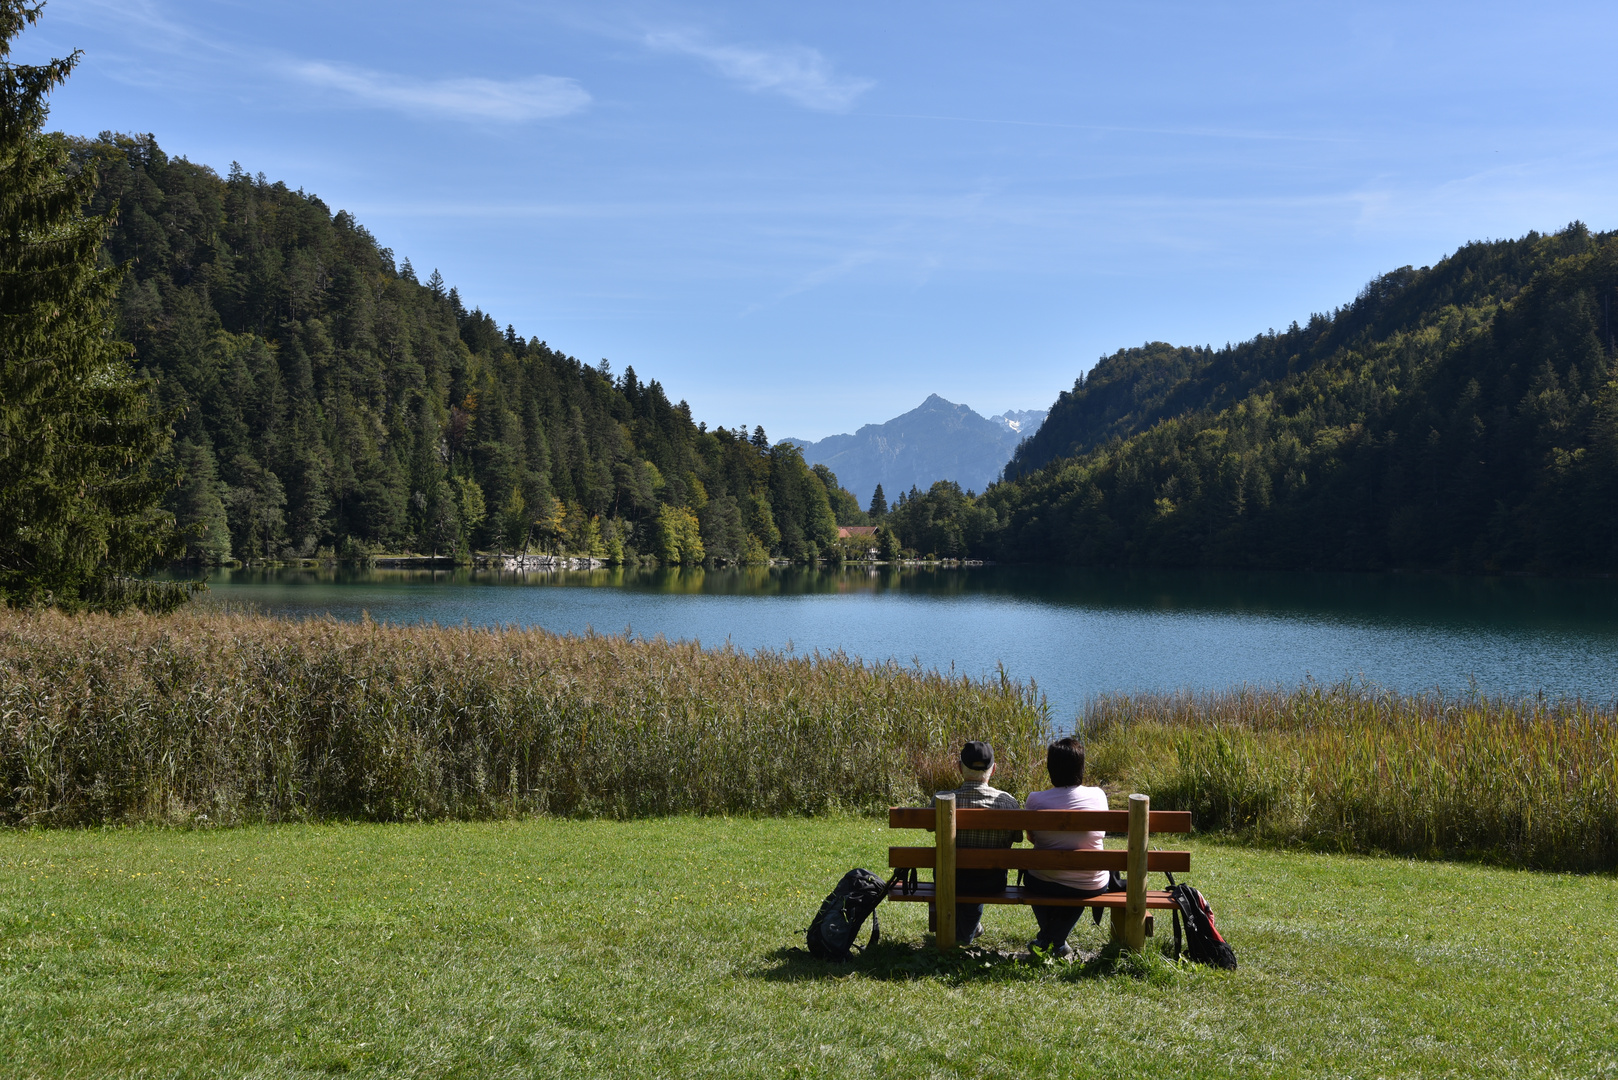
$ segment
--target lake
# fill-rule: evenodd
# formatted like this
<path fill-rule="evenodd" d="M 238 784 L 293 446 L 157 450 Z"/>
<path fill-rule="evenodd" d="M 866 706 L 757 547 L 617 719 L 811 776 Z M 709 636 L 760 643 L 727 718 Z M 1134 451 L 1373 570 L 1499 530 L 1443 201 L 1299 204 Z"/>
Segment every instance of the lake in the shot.
<path fill-rule="evenodd" d="M 1404 691 L 1479 689 L 1490 694 L 1580 695 L 1608 703 L 1618 696 L 1618 585 L 1616 581 L 1402 575 L 1083 570 L 993 566 L 965 568 L 808 569 L 804 568 L 609 570 L 519 574 L 465 569 L 441 571 L 358 568 L 222 570 L 209 574 L 210 601 L 275 613 L 414 623 L 538 626 L 556 632 L 632 633 L 748 649 L 841 650 L 869 661 L 895 660 L 982 678 L 1002 666 L 1014 678 L 1037 681 L 1063 725 L 1096 693 L 1123 690 L 1213 689 L 1357 678 Z"/>

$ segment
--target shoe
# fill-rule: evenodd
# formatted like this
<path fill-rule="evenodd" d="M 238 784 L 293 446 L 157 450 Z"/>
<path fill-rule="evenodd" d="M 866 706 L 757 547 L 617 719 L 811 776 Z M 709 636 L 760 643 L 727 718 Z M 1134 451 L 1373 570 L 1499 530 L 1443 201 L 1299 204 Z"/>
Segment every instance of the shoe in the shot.
<path fill-rule="evenodd" d="M 983 934 L 984 929 L 980 921 L 965 938 L 965 945 L 970 946 Z"/>

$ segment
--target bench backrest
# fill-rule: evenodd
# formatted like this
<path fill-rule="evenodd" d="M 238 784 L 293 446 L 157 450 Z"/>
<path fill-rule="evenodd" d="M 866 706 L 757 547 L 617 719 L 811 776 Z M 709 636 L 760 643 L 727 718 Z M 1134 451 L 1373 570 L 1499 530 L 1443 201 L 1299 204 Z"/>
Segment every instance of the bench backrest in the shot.
<path fill-rule="evenodd" d="M 1129 811 L 1017 810 L 964 808 L 953 811 L 957 829 L 1026 831 L 1078 831 L 1128 834 Z M 1019 848 L 955 848 L 954 863 L 958 869 L 1055 870 L 1127 872 L 1131 852 L 1124 850 L 1077 851 Z M 889 868 L 936 868 L 939 861 L 938 844 L 924 847 L 889 847 Z M 889 808 L 890 828 L 935 830 L 937 818 L 935 808 Z M 1190 869 L 1190 852 L 1145 850 L 1145 869 L 1152 872 L 1187 873 Z M 1147 833 L 1187 833 L 1192 831 L 1191 813 L 1182 811 L 1149 811 Z"/>
<path fill-rule="evenodd" d="M 1094 811 L 961 808 L 954 812 L 959 829 L 987 829 L 1073 831 L 1095 831 L 1124 834 L 1129 832 L 1129 812 L 1125 810 Z M 890 807 L 888 824 L 892 828 L 926 829 L 931 832 L 935 827 L 935 808 L 929 807 Z M 1191 813 L 1186 811 L 1149 811 L 1148 832 L 1188 833 L 1192 831 Z"/>

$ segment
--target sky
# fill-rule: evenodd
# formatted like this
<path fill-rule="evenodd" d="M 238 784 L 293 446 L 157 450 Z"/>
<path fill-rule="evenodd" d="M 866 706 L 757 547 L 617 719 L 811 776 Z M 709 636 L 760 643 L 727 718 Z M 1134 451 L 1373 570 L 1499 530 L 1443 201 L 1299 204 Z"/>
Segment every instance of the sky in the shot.
<path fill-rule="evenodd" d="M 1598 230 L 1618 228 L 1618 88 L 1603 57 L 1618 34 L 1618 4 L 1574 4 L 860 3 L 563 3 L 295 0 L 50 0 L 43 20 L 17 43 L 20 63 L 83 50 L 81 67 L 53 99 L 50 127 L 72 133 L 151 132 L 166 152 L 227 172 L 232 162 L 348 210 L 424 278 L 436 267 L 469 305 L 581 359 L 659 380 L 701 420 L 812 440 L 894 417 L 935 393 L 985 414 L 1046 406 L 1102 355 L 1151 340 L 1222 346 L 1348 303 L 1370 278 L 1404 265 L 1427 266 L 1467 242 L 1555 230 L 1577 219 Z"/>

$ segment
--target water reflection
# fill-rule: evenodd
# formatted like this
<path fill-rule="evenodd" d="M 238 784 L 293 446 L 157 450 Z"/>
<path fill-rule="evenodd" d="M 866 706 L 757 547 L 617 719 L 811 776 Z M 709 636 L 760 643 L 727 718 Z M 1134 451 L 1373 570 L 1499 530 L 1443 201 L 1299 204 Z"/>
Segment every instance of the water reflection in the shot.
<path fill-rule="evenodd" d="M 1020 567 L 747 568 L 599 569 L 525 574 L 493 570 L 324 567 L 224 570 L 210 576 L 213 602 L 249 603 L 265 611 L 412 622 L 537 625 L 560 632 L 625 630 L 748 648 L 843 649 L 853 654 L 985 675 L 1002 662 L 1017 677 L 1035 679 L 1049 693 L 1059 716 L 1068 716 L 1096 691 L 1140 688 L 1200 688 L 1360 675 L 1399 689 L 1464 688 L 1473 680 L 1485 691 L 1575 693 L 1607 700 L 1618 694 L 1618 584 L 1610 580 L 1176 571 L 1107 571 Z"/>

